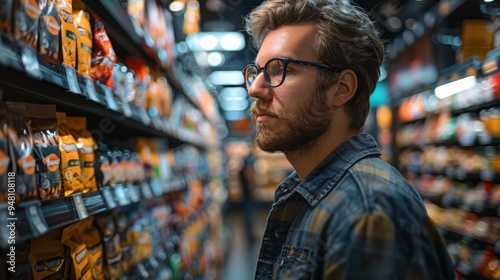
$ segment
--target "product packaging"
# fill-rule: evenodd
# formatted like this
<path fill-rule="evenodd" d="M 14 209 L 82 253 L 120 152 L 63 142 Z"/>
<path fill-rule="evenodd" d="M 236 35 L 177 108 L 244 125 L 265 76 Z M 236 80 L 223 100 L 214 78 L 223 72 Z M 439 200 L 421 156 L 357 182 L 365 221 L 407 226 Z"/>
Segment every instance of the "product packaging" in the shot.
<path fill-rule="evenodd" d="M 0 6 L 0 32 L 5 33 L 12 33 L 13 19 L 12 20 L 13 8 L 14 0 L 3 0 L 1 5 Z"/>
<path fill-rule="evenodd" d="M 23 41 L 29 45 L 35 48 L 37 47 L 38 37 L 38 25 L 39 19 L 41 12 L 38 0 L 15 0 L 14 17 L 14 35 L 16 40 Z"/>
<path fill-rule="evenodd" d="M 80 159 L 76 141 L 70 132 L 66 120 L 66 114 L 61 112 L 57 112 L 57 119 L 59 127 L 58 130 L 58 141 L 61 154 L 61 169 L 63 181 L 64 195 L 68 196 L 74 193 L 83 192 L 84 188 L 83 182 L 84 178 L 82 173 Z"/>
<path fill-rule="evenodd" d="M 56 7 L 58 11 L 61 23 L 61 47 L 59 55 L 59 60 L 64 63 L 74 68 L 76 67 L 77 51 L 77 36 L 78 30 L 73 18 L 72 9 L 72 0 L 56 0 Z"/>
<path fill-rule="evenodd" d="M 104 24 L 97 15 L 92 15 L 93 38 L 92 67 L 90 72 L 90 76 L 96 81 L 98 81 L 102 84 L 112 89 L 113 87 L 113 81 L 112 77 L 114 64 L 116 63 L 117 59 L 116 55 L 114 51 L 111 43 L 107 34 Z"/>
<path fill-rule="evenodd" d="M 78 29 L 77 38 L 77 71 L 82 74 L 88 76 L 90 75 L 91 62 L 92 52 L 92 30 L 90 22 L 90 14 L 85 10 L 85 6 L 81 0 L 74 0 L 73 11 L 73 15 L 76 25 Z"/>
<path fill-rule="evenodd" d="M 59 197 L 63 195 L 60 168 L 61 156 L 56 133 L 58 129 L 55 106 L 49 105 L 44 108 L 40 108 L 37 112 L 37 117 L 33 117 L 31 120 L 31 131 L 33 136 L 35 151 L 38 195 L 40 200 L 45 200 Z"/>
<path fill-rule="evenodd" d="M 33 136 L 31 133 L 31 119 L 40 117 L 38 113 L 53 109 L 53 105 L 44 105 L 15 102 L 5 102 L 10 112 L 9 120 L 13 127 L 7 129 L 7 135 L 9 139 L 10 151 L 10 159 L 17 164 L 12 164 L 12 170 L 16 175 L 16 193 L 17 201 L 26 200 L 37 199 L 36 175 L 35 171 L 36 167 L 36 162 L 34 156 L 34 145 Z"/>
<path fill-rule="evenodd" d="M 98 215 L 96 219 L 96 223 L 97 227 L 100 232 L 102 238 L 102 242 L 104 247 L 104 256 L 105 262 L 104 267 L 105 279 L 120 279 L 124 274 L 124 268 L 122 262 L 122 256 L 120 244 L 120 238 L 117 229 L 117 225 L 116 218 L 114 213 L 109 211 L 102 214 Z"/>
<path fill-rule="evenodd" d="M 82 239 L 80 234 L 83 230 L 83 225 L 82 221 L 80 221 L 70 225 L 63 229 L 61 241 L 62 244 L 66 245 L 69 250 L 69 254 L 71 258 L 71 264 L 68 264 L 71 268 L 68 275 L 65 275 L 66 279 L 79 279 L 84 280 L 89 279 L 93 279 L 92 274 L 90 268 L 89 257 L 89 253 L 86 244 Z"/>
<path fill-rule="evenodd" d="M 126 62 L 127 67 L 134 72 L 135 93 L 134 104 L 141 108 L 145 108 L 146 100 L 146 95 L 149 83 L 151 82 L 150 68 L 147 65 L 142 59 L 133 57 L 127 57 Z"/>
<path fill-rule="evenodd" d="M 59 59 L 58 58 L 60 45 L 60 40 L 61 22 L 56 8 L 56 4 L 55 0 L 46 0 L 45 6 L 42 7 L 41 14 L 39 22 L 39 26 L 38 51 L 42 54 L 47 56 L 55 60 Z"/>
<path fill-rule="evenodd" d="M 94 165 L 97 146 L 90 132 L 87 128 L 86 121 L 86 117 L 66 117 L 67 125 L 70 129 L 73 136 L 76 139 L 80 162 L 83 175 L 83 180 L 84 192 L 97 190 L 97 182 L 96 182 Z"/>
<path fill-rule="evenodd" d="M 144 0 L 128 0 L 127 3 L 127 12 L 131 19 L 131 21 L 134 27 L 135 32 L 140 36 L 143 37 L 144 25 L 144 11 L 145 5 Z"/>
<path fill-rule="evenodd" d="M 88 252 L 88 256 L 91 274 L 93 279 L 104 279 L 104 271 L 103 264 L 104 262 L 103 247 L 101 243 L 101 238 L 98 229 L 94 226 L 95 216 L 90 217 L 81 221 L 81 229 L 82 229 L 79 233 L 79 238 L 86 244 Z"/>
<path fill-rule="evenodd" d="M 69 266 L 66 262 L 66 249 L 61 242 L 62 231 L 60 228 L 46 233 L 42 237 L 34 238 L 30 241 L 30 258 L 33 279 L 37 280 L 48 279 L 65 279 L 64 277 L 69 273 Z"/>
<path fill-rule="evenodd" d="M 99 188 L 111 185 L 112 178 L 112 174 L 110 162 L 108 156 L 108 146 L 103 143 L 99 143 L 96 156 L 95 165 L 95 169 L 94 167 L 96 179 Z"/>

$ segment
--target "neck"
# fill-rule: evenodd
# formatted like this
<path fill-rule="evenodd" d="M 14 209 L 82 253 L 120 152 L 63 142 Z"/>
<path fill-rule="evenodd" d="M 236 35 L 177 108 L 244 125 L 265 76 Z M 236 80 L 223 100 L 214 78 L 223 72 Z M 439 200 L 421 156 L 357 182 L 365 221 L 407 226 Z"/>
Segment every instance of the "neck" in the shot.
<path fill-rule="evenodd" d="M 284 153 L 287 159 L 291 163 L 300 179 L 304 180 L 318 164 L 336 149 L 340 145 L 352 137 L 358 134 L 360 131 L 346 128 L 340 131 L 338 130 L 329 130 L 319 137 L 313 142 L 297 150 Z"/>

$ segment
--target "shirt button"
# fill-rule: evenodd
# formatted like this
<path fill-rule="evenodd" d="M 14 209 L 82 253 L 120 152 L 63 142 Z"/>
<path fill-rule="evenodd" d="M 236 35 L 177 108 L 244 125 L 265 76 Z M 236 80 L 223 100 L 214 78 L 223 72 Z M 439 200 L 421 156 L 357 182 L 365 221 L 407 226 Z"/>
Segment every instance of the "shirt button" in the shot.
<path fill-rule="evenodd" d="M 277 228 L 274 233 L 275 237 L 278 238 L 279 236 L 279 232 Z"/>

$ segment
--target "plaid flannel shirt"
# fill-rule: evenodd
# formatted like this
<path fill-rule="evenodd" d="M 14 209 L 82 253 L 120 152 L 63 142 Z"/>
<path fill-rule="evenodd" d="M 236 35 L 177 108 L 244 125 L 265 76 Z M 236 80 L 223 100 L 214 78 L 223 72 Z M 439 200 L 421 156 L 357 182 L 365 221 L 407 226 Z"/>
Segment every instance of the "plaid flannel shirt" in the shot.
<path fill-rule="evenodd" d="M 361 133 L 342 144 L 315 168 L 305 180 L 301 181 L 294 172 L 278 186 L 272 208 L 269 214 L 257 265 L 255 279 L 383 279 L 455 279 L 454 270 L 443 239 L 428 217 L 420 195 L 392 166 L 381 159 L 379 150 L 374 139 L 366 133 Z"/>

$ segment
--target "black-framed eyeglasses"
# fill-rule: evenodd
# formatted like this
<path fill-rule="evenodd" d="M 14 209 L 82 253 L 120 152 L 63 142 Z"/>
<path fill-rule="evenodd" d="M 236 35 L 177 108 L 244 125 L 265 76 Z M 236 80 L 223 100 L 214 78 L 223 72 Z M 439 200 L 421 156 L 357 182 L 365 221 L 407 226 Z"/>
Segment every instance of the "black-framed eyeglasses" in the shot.
<path fill-rule="evenodd" d="M 248 90 L 251 86 L 260 72 L 264 71 L 264 78 L 267 84 L 271 87 L 277 87 L 283 84 L 286 77 L 287 67 L 289 63 L 295 63 L 308 66 L 313 66 L 325 69 L 332 70 L 336 69 L 330 65 L 321 63 L 305 61 L 297 60 L 289 58 L 272 58 L 262 67 L 252 64 L 247 65 L 242 71 L 245 79 L 245 85 Z"/>

